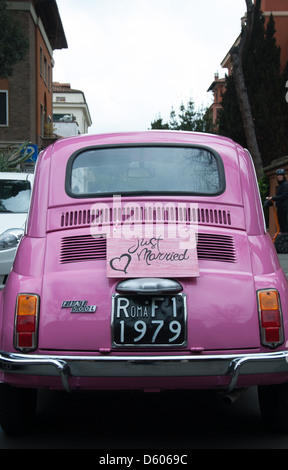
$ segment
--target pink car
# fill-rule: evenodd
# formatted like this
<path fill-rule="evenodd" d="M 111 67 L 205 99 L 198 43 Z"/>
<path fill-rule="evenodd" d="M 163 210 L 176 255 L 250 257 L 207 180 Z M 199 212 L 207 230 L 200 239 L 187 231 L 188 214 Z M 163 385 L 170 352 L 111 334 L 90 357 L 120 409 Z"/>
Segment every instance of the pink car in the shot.
<path fill-rule="evenodd" d="M 43 388 L 73 390 L 136 390 L 141 391 L 213 389 L 229 397 L 250 386 L 258 386 L 261 412 L 266 421 L 276 429 L 288 429 L 288 358 L 287 339 L 288 285 L 270 237 L 266 230 L 253 164 L 249 153 L 231 140 L 214 135 L 174 132 L 147 131 L 142 133 L 130 133 L 77 137 L 60 140 L 41 154 L 38 161 L 27 227 L 6 285 L 0 294 L 0 421 L 4 432 L 24 430 L 35 415 L 37 390 Z"/>

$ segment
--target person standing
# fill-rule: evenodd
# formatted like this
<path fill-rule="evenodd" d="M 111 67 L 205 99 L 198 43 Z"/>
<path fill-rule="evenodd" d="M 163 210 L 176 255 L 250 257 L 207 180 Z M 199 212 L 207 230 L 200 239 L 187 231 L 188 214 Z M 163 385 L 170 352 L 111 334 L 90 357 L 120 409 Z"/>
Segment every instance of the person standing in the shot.
<path fill-rule="evenodd" d="M 278 182 L 278 186 L 276 188 L 276 195 L 271 197 L 266 198 L 275 202 L 276 202 L 277 211 L 279 224 L 280 225 L 280 229 L 282 233 L 287 233 L 288 231 L 288 183 L 286 180 L 285 169 L 278 169 L 275 173 Z"/>

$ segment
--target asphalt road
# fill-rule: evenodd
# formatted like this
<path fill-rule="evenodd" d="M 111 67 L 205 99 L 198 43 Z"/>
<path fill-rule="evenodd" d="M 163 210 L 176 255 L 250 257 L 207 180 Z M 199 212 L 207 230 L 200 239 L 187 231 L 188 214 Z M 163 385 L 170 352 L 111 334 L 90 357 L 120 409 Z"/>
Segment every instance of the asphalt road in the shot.
<path fill-rule="evenodd" d="M 216 393 L 205 391 L 163 394 L 153 393 L 140 394 L 128 393 L 108 393 L 80 392 L 69 395 L 64 392 L 55 392 L 41 391 L 39 395 L 37 419 L 34 431 L 24 436 L 8 437 L 0 430 L 0 449 L 97 449 L 96 461 L 112 449 L 122 455 L 126 449 L 154 450 L 188 449 L 190 453 L 196 449 L 288 449 L 288 434 L 274 434 L 263 426 L 259 409 L 256 388 L 252 388 L 241 395 L 235 403 L 228 406 Z M 288 255 L 279 255 L 280 262 L 288 277 Z"/>
<path fill-rule="evenodd" d="M 279 259 L 281 266 L 287 277 L 288 277 L 288 254 L 278 254 Z"/>
<path fill-rule="evenodd" d="M 160 449 L 171 450 L 187 449 L 191 452 L 196 449 L 288 449 L 288 435 L 274 434 L 263 427 L 258 406 L 256 387 L 244 393 L 234 405 L 227 405 L 213 392 L 203 392 L 160 394 L 82 393 L 68 395 L 63 392 L 40 392 L 38 415 L 35 431 L 26 436 L 8 437 L 0 432 L 0 449 L 97 449 L 97 458 L 111 449 L 122 455 L 125 449 L 156 450 Z"/>

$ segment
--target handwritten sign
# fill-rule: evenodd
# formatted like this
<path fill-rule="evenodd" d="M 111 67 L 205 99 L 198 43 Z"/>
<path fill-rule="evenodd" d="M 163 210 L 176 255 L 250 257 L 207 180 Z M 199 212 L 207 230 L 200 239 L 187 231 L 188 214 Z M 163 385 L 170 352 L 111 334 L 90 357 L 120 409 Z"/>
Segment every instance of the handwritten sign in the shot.
<path fill-rule="evenodd" d="M 196 243 L 184 245 L 179 239 L 164 238 L 159 236 L 147 238 L 109 238 L 107 241 L 107 277 L 111 278 L 120 277 L 195 277 L 199 276 L 197 252 L 196 249 Z"/>

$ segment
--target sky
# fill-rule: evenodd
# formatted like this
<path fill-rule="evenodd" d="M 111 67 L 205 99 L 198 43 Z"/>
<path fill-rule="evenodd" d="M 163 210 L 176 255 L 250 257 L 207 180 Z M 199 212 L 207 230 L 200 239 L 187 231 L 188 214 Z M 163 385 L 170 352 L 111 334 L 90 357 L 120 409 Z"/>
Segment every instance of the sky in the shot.
<path fill-rule="evenodd" d="M 246 10 L 246 0 L 67 0 L 56 0 L 68 43 L 68 49 L 54 51 L 53 81 L 71 84 L 71 88 L 83 91 L 87 102 L 93 123 L 89 130 L 89 134 L 95 133 L 121 131 L 142 131 L 151 128 L 151 122 L 161 116 L 164 122 L 168 122 L 172 107 L 177 113 L 182 103 L 186 105 L 191 98 L 197 110 L 212 104 L 212 93 L 207 91 L 214 79 L 214 74 L 224 77 L 227 70 L 221 68 L 221 63 L 241 31 L 241 20 Z"/>

